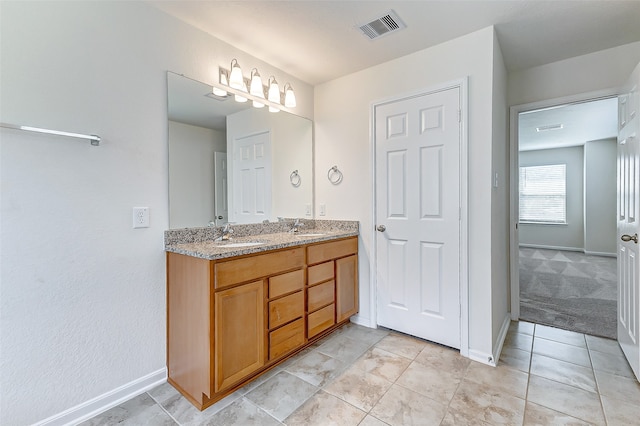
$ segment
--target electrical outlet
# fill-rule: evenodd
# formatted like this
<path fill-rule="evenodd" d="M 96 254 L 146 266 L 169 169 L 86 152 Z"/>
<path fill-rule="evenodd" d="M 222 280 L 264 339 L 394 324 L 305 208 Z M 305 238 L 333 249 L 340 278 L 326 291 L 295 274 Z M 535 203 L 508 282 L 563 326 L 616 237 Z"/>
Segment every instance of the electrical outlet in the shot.
<path fill-rule="evenodd" d="M 311 216 L 312 211 L 311 206 L 311 204 L 306 204 L 306 216 Z"/>
<path fill-rule="evenodd" d="M 319 215 L 321 216 L 325 216 L 326 214 L 326 206 L 324 203 L 319 205 Z"/>
<path fill-rule="evenodd" d="M 150 226 L 149 213 L 149 207 L 133 207 L 133 228 L 147 228 Z"/>

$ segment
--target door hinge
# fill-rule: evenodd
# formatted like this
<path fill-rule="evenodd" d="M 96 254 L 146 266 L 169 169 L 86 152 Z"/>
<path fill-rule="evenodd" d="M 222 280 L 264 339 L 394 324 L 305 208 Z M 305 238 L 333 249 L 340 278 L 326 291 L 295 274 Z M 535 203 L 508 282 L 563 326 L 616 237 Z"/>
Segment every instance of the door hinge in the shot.
<path fill-rule="evenodd" d="M 462 114 L 460 109 L 456 112 L 458 112 L 458 122 L 461 123 L 462 119 Z"/>

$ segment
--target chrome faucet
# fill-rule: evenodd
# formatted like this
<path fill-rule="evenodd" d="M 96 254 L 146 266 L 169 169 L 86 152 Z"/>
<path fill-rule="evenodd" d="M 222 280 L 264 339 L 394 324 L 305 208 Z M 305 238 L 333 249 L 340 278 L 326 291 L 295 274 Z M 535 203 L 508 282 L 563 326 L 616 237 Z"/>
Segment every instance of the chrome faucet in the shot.
<path fill-rule="evenodd" d="M 221 232 L 221 235 L 213 241 L 226 241 L 230 240 L 230 236 L 234 231 L 231 227 L 231 223 L 227 222 Z"/>
<path fill-rule="evenodd" d="M 297 228 L 305 226 L 305 224 L 300 222 L 300 220 L 299 219 L 295 219 L 295 221 L 292 226 L 289 232 L 295 233 L 299 231 L 299 229 Z"/>

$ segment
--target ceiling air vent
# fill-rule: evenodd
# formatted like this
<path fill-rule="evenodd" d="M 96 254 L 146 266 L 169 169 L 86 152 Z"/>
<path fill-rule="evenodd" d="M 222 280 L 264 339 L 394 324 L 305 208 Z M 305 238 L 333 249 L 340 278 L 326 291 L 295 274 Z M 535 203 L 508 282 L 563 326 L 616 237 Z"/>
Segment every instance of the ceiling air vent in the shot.
<path fill-rule="evenodd" d="M 390 10 L 382 16 L 368 23 L 358 26 L 364 35 L 370 39 L 374 39 L 397 31 L 407 27 L 393 10 Z"/>

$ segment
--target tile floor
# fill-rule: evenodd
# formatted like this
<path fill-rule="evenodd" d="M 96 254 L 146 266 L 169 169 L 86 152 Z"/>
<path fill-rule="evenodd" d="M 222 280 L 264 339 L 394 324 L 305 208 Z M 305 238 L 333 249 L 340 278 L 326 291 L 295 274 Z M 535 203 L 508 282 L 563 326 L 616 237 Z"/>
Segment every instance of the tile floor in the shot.
<path fill-rule="evenodd" d="M 201 412 L 188 403 L 173 387 L 165 383 L 82 424 L 87 425 L 324 425 L 578 425 L 640 425 L 640 387 L 615 341 L 524 322 L 512 322 L 498 367 L 490 367 L 461 357 L 457 351 L 387 330 L 375 330 L 349 324 L 213 406 Z"/>

